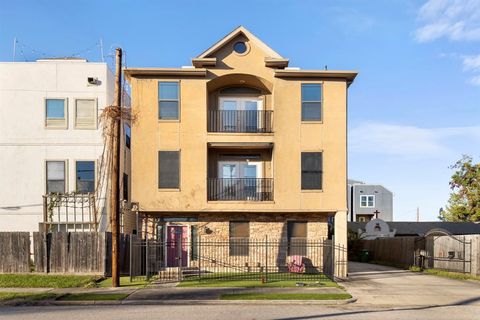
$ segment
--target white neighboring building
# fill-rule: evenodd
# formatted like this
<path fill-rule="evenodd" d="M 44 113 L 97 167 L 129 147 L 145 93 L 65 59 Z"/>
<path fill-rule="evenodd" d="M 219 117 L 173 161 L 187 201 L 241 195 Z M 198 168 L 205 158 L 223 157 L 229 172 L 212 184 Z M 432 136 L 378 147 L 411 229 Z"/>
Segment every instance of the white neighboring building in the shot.
<path fill-rule="evenodd" d="M 104 107 L 112 104 L 114 93 L 114 76 L 105 63 L 88 62 L 83 59 L 46 59 L 33 62 L 0 62 L 0 69 L 0 167 L 0 231 L 38 231 L 43 218 L 42 196 L 50 191 L 56 192 L 93 191 L 99 179 L 100 166 L 104 145 L 99 119 Z M 99 232 L 108 229 L 108 218 L 105 206 L 106 186 L 97 195 Z"/>

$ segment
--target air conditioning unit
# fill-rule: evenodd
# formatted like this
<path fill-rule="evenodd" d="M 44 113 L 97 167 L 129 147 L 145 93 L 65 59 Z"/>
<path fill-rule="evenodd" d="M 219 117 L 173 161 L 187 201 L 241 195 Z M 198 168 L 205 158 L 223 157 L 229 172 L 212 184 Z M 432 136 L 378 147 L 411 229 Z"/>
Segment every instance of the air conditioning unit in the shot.
<path fill-rule="evenodd" d="M 91 85 L 99 85 L 100 83 L 101 82 L 97 79 L 99 78 L 92 77 L 88 77 L 87 80 L 88 84 Z"/>

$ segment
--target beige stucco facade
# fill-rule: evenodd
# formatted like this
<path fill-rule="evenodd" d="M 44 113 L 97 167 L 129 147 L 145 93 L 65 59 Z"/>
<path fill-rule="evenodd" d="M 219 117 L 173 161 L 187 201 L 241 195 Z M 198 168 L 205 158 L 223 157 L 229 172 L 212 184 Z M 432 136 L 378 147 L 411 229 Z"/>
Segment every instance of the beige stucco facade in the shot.
<path fill-rule="evenodd" d="M 335 242 L 346 246 L 347 174 L 347 88 L 356 76 L 356 72 L 300 70 L 285 68 L 288 62 L 241 26 L 194 60 L 196 67 L 179 69 L 143 68 L 131 68 L 124 71 L 132 89 L 132 111 L 136 119 L 132 126 L 131 165 L 131 200 L 138 203 L 139 212 L 159 217 L 196 217 L 200 223 L 211 223 L 214 229 L 223 230 L 230 220 L 262 221 L 252 225 L 250 231 L 251 237 L 264 235 L 270 220 L 272 230 L 283 230 L 278 224 L 290 220 L 301 220 L 309 222 L 308 237 L 314 239 L 327 238 L 327 217 L 335 217 Z M 258 154 L 262 165 L 262 177 L 272 179 L 272 197 L 262 201 L 237 200 L 221 200 L 209 201 L 207 179 L 214 178 L 217 171 L 215 166 L 217 154 L 243 154 Z M 209 109 L 217 109 L 222 89 L 240 86 L 252 87 L 258 90 L 263 109 L 272 111 L 272 132 L 208 132 Z M 323 157 L 322 190 L 301 190 L 301 152 L 322 152 Z M 159 174 L 158 151 L 180 151 L 180 178 L 179 189 L 160 189 L 158 184 Z M 158 120 L 158 84 L 163 81 L 179 82 L 179 120 Z M 305 83 L 322 84 L 321 121 L 301 121 L 301 85 Z M 234 53 L 233 45 L 239 41 L 246 42 L 248 50 L 243 54 Z M 281 233 L 271 231 L 272 237 L 281 237 Z M 224 230 L 221 237 L 228 236 L 228 232 Z M 345 269 L 337 275 L 345 275 Z"/>

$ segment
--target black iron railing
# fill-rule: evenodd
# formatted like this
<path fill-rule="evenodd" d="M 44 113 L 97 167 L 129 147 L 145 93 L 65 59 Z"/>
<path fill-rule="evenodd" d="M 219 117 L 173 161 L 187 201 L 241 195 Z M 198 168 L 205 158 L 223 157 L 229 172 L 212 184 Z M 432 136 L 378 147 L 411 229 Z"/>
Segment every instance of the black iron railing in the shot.
<path fill-rule="evenodd" d="M 272 132 L 273 112 L 272 110 L 208 110 L 208 132 L 228 132 L 251 133 L 268 133 Z"/>
<path fill-rule="evenodd" d="M 208 190 L 208 201 L 233 201 L 237 200 L 252 201 L 273 201 L 273 178 L 235 178 L 231 179 L 223 178 L 208 178 L 207 186 Z"/>

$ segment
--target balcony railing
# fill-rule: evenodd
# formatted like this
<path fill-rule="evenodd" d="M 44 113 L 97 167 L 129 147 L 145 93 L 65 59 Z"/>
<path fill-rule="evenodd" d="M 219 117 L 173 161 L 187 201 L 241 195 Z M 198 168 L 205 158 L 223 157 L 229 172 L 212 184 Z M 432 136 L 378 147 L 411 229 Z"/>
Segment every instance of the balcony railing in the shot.
<path fill-rule="evenodd" d="M 208 110 L 208 132 L 226 132 L 249 133 L 268 133 L 272 132 L 273 112 L 272 110 Z"/>
<path fill-rule="evenodd" d="M 208 201 L 273 201 L 273 178 L 234 178 L 230 179 L 226 178 L 208 178 L 207 186 L 208 190 Z"/>

